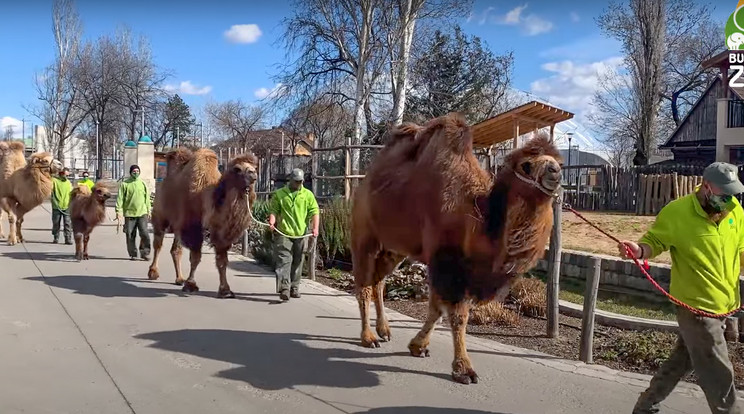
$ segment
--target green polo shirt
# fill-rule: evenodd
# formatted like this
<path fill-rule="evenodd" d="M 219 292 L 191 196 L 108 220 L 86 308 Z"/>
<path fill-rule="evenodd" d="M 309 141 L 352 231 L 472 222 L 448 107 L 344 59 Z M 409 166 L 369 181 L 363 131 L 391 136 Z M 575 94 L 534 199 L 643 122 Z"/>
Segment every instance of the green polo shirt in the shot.
<path fill-rule="evenodd" d="M 740 305 L 739 279 L 740 271 L 740 254 L 744 249 L 744 209 L 734 197 L 735 208 L 717 224 L 712 221 L 703 209 L 694 193 L 668 203 L 661 211 L 652 226 L 638 242 L 648 244 L 652 250 L 652 258 L 669 249 L 672 260 L 671 273 L 670 294 L 685 303 L 695 308 L 712 313 L 721 314 L 737 309 Z"/>
<path fill-rule="evenodd" d="M 72 182 L 68 179 L 63 180 L 58 177 L 53 177 L 53 190 L 51 198 L 51 202 L 53 209 L 60 210 L 65 210 L 69 207 L 70 199 L 72 188 Z"/>
<path fill-rule="evenodd" d="M 95 182 L 88 178 L 83 178 L 78 181 L 78 185 L 84 185 L 88 187 L 91 191 L 95 184 Z"/>
<path fill-rule="evenodd" d="M 277 218 L 276 228 L 283 233 L 290 236 L 303 236 L 306 232 L 309 218 L 319 213 L 319 208 L 316 199 L 311 191 L 301 186 L 299 190 L 292 192 L 287 185 L 274 192 L 269 205 L 269 213 L 274 214 Z"/>
<path fill-rule="evenodd" d="M 122 181 L 119 187 L 115 208 L 116 213 L 128 217 L 141 217 L 151 213 L 151 202 L 150 195 L 145 183 L 139 178 L 130 177 Z"/>

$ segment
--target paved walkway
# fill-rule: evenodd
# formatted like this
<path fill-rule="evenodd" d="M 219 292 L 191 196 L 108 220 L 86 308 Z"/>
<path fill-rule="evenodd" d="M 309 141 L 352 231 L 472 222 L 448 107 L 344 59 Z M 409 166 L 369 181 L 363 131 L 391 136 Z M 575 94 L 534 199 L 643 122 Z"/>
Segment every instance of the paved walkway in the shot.
<path fill-rule="evenodd" d="M 467 340 L 481 382 L 467 387 L 449 379 L 453 345 L 448 330 L 442 326 L 433 336 L 430 359 L 410 358 L 405 345 L 421 324 L 392 311 L 393 341 L 373 350 L 358 346 L 359 320 L 354 298 L 312 282 L 303 283 L 303 297 L 283 304 L 276 300 L 273 278 L 264 269 L 233 255 L 228 277 L 237 299 L 215 299 L 217 280 L 213 254 L 205 255 L 197 277 L 202 292 L 186 297 L 175 284 L 167 239 L 161 269 L 162 281 L 146 281 L 148 263 L 128 261 L 123 237 L 111 223 L 94 231 L 90 243 L 91 260 L 79 263 L 73 260 L 73 246 L 47 244 L 51 240 L 49 214 L 40 206 L 26 217 L 25 244 L 11 247 L 0 243 L 0 275 L 4 283 L 0 298 L 0 413 L 95 413 L 366 413 L 383 414 L 498 413 L 507 414 L 584 413 L 627 414 L 648 378 L 556 358 L 472 337 Z M 680 387 L 664 406 L 667 413 L 708 413 L 698 387 Z"/>

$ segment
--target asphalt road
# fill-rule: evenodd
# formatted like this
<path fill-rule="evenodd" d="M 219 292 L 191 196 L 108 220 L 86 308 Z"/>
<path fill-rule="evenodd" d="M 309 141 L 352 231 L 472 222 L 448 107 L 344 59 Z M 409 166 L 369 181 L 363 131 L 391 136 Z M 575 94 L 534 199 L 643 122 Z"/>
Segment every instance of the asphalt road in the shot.
<path fill-rule="evenodd" d="M 0 413 L 184 413 L 369 413 L 380 414 L 501 413 L 505 414 L 582 413 L 630 413 L 636 398 L 648 381 L 647 376 L 622 373 L 471 337 L 467 344 L 481 382 L 469 386 L 454 383 L 449 377 L 453 343 L 448 330 L 442 326 L 433 335 L 430 359 L 411 358 L 405 346 L 421 324 L 390 311 L 393 340 L 376 350 L 358 346 L 358 309 L 354 298 L 310 281 L 302 285 L 303 298 L 280 304 L 274 290 L 273 276 L 264 269 L 234 254 L 227 274 L 236 299 L 216 299 L 217 276 L 212 253 L 205 255 L 196 277 L 202 291 L 187 296 L 173 283 L 174 275 L 167 238 L 161 262 L 161 281 L 147 281 L 148 262 L 128 260 L 123 234 L 116 234 L 113 222 L 96 229 L 91 237 L 91 261 L 75 262 L 73 246 L 51 244 L 50 217 L 45 204 L 25 216 L 25 244 L 11 247 L 0 243 L 0 276 L 4 282 L 0 295 Z M 698 387 L 680 386 L 664 405 L 667 413 L 709 413 Z M 184 270 L 188 270 L 187 253 L 183 259 Z"/>

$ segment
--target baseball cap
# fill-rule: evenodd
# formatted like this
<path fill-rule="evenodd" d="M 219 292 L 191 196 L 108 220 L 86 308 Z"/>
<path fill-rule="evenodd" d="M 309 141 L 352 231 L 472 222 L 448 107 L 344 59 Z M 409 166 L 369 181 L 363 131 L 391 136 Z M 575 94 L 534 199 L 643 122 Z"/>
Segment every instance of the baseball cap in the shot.
<path fill-rule="evenodd" d="M 726 194 L 731 195 L 739 194 L 744 192 L 744 184 L 742 184 L 738 177 L 738 168 L 731 164 L 723 162 L 715 162 L 706 167 L 703 173 L 703 179 L 709 182 Z"/>
<path fill-rule="evenodd" d="M 296 168 L 294 169 L 293 169 L 290 175 L 290 180 L 295 181 L 304 181 L 304 173 L 301 169 L 297 168 Z"/>

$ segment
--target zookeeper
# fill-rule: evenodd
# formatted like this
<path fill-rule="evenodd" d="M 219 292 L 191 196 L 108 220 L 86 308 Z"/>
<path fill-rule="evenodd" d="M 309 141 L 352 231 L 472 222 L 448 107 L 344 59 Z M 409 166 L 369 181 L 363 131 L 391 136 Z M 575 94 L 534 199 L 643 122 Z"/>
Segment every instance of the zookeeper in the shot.
<path fill-rule="evenodd" d="M 52 211 L 52 227 L 53 243 L 59 243 L 60 220 L 63 222 L 63 228 L 65 244 L 72 245 L 72 231 L 71 218 L 68 210 L 69 206 L 72 189 L 72 184 L 67 177 L 69 169 L 65 168 L 59 172 L 58 177 L 53 177 L 53 187 L 51 199 Z"/>
<path fill-rule="evenodd" d="M 317 238 L 319 230 L 319 207 L 314 194 L 303 186 L 304 172 L 300 169 L 294 169 L 291 173 L 287 185 L 275 191 L 269 204 L 269 224 L 272 231 L 276 229 L 291 237 L 300 237 L 306 234 L 308 220 L 312 220 L 312 236 Z M 276 240 L 275 247 L 276 266 L 275 271 L 277 292 L 282 300 L 286 302 L 290 298 L 300 298 L 299 288 L 300 284 L 304 257 L 305 238 L 295 238 L 291 239 L 275 233 Z"/>
<path fill-rule="evenodd" d="M 738 168 L 728 163 L 715 162 L 704 169 L 702 184 L 693 193 L 670 202 L 661 210 L 652 226 L 638 242 L 623 241 L 619 246 L 621 257 L 627 258 L 626 245 L 639 260 L 653 258 L 666 251 L 670 252 L 672 260 L 670 294 L 691 307 L 713 314 L 724 314 L 740 308 L 739 274 L 744 250 L 744 210 L 734 195 L 744 192 L 744 187 L 738 178 Z M 676 311 L 679 328 L 677 343 L 669 358 L 655 374 L 646 390 L 642 392 L 633 410 L 634 414 L 658 413 L 660 404 L 672 391 L 680 380 L 694 370 L 712 413 L 743 413 L 734 387 L 734 373 L 725 338 L 725 318 L 704 317 L 678 306 Z"/>
<path fill-rule="evenodd" d="M 78 185 L 82 184 L 83 185 L 87 186 L 91 191 L 95 184 L 95 182 L 89 178 L 89 173 L 87 170 L 82 172 L 82 179 L 78 181 Z"/>
<path fill-rule="evenodd" d="M 150 239 L 147 228 L 147 223 L 150 216 L 152 207 L 149 192 L 145 183 L 139 176 L 140 172 L 140 167 L 133 164 L 130 168 L 130 177 L 122 181 L 119 187 L 115 208 L 117 216 L 117 220 L 121 221 L 122 215 L 124 218 L 124 230 L 126 238 L 127 249 L 131 260 L 135 260 L 137 256 L 136 234 L 139 233 L 140 239 L 139 248 L 140 258 L 143 260 L 149 260 L 149 255 L 151 247 Z"/>

